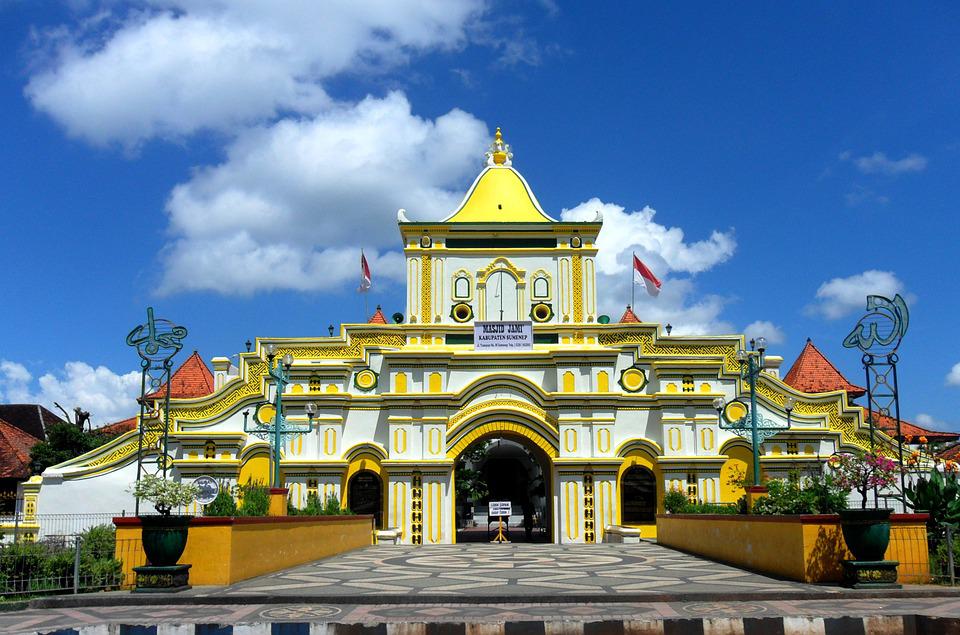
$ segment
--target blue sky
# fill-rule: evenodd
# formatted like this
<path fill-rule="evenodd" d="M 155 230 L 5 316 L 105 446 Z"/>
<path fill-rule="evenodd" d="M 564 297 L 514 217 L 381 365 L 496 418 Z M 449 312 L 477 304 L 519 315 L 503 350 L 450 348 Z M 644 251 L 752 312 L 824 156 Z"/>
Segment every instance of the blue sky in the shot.
<path fill-rule="evenodd" d="M 209 358 L 238 353 L 248 337 L 326 334 L 327 325 L 360 320 L 357 255 L 362 246 L 371 260 L 375 284 L 371 300 L 391 312 L 404 309 L 395 214 L 403 206 L 412 219 L 439 218 L 456 204 L 481 166 L 483 149 L 498 124 L 515 150 L 515 162 L 551 215 L 572 218 L 603 209 L 605 259 L 600 264 L 601 306 L 616 319 L 629 297 L 629 253 L 636 250 L 666 284 L 659 299 L 638 298 L 637 312 L 644 320 L 672 322 L 677 332 L 765 334 L 788 366 L 809 336 L 853 381 L 863 381 L 858 355 L 839 345 L 863 309 L 866 293 L 904 294 L 913 313 L 900 364 L 903 416 L 922 424 L 960 430 L 960 353 L 954 324 L 959 307 L 955 259 L 960 141 L 960 9 L 955 5 L 805 3 L 801 6 L 545 2 L 342 3 L 222 2 L 210 0 L 80 1 L 61 4 L 3 0 L 0 4 L 0 185 L 5 263 L 0 278 L 7 304 L 0 317 L 0 400 L 84 405 L 98 425 L 132 413 L 136 357 L 122 340 L 150 306 L 190 328 L 187 345 Z"/>

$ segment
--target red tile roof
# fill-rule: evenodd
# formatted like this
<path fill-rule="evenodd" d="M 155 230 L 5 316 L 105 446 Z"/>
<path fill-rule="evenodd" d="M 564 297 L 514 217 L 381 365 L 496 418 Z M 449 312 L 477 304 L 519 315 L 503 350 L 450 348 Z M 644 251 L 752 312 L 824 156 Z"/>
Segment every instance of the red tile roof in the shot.
<path fill-rule="evenodd" d="M 95 429 L 94 432 L 104 434 L 121 434 L 125 432 L 137 429 L 137 415 L 129 418 L 106 425 Z"/>
<path fill-rule="evenodd" d="M 381 306 L 378 305 L 375 312 L 368 321 L 368 323 L 375 324 L 386 324 L 388 323 L 381 309 Z"/>
<path fill-rule="evenodd" d="M 845 390 L 852 399 L 864 395 L 867 390 L 849 382 L 823 354 L 813 344 L 809 338 L 804 348 L 782 381 L 801 391 L 809 393 L 817 393 L 838 390 Z"/>
<path fill-rule="evenodd" d="M 939 453 L 940 457 L 946 460 L 952 460 L 957 461 L 960 457 L 960 444 L 956 444 Z"/>
<path fill-rule="evenodd" d="M 900 426 L 901 433 L 908 441 L 906 442 L 920 443 L 919 437 L 924 436 L 931 443 L 936 443 L 960 440 L 960 434 L 951 432 L 942 432 L 926 429 L 901 419 Z M 896 419 L 873 410 L 873 418 L 874 424 L 877 428 L 882 430 L 890 436 L 896 439 Z"/>
<path fill-rule="evenodd" d="M 0 418 L 0 478 L 12 478 L 23 479 L 29 477 L 31 472 L 30 465 L 30 451 L 40 440 L 17 427 L 5 421 Z"/>
<path fill-rule="evenodd" d="M 639 323 L 641 322 L 634 312 L 632 310 L 631 306 L 627 305 L 626 309 L 619 321 L 619 323 Z"/>
<path fill-rule="evenodd" d="M 45 431 L 48 426 L 66 422 L 55 414 L 38 404 L 0 404 L 0 419 L 36 438 L 45 439 Z"/>
<path fill-rule="evenodd" d="M 205 396 L 214 392 L 214 377 L 198 353 L 195 351 L 173 374 L 170 381 L 172 388 L 170 398 L 193 398 Z M 166 384 L 156 391 L 147 395 L 145 399 L 159 399 L 166 396 Z"/>

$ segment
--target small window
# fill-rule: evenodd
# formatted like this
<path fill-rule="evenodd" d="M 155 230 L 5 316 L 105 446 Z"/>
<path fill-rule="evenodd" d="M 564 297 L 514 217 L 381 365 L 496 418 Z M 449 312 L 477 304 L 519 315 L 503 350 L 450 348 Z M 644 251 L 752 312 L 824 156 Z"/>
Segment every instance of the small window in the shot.
<path fill-rule="evenodd" d="M 212 459 L 216 458 L 216 444 L 212 441 L 207 441 L 205 444 L 205 448 L 204 455 L 205 459 Z"/>
<path fill-rule="evenodd" d="M 794 440 L 792 441 L 787 441 L 786 446 L 787 444 L 787 454 L 794 455 L 798 454 L 798 442 Z"/>
<path fill-rule="evenodd" d="M 533 296 L 538 299 L 547 298 L 549 297 L 549 285 L 548 280 L 544 277 L 536 277 L 533 283 Z"/>
<path fill-rule="evenodd" d="M 320 377 L 316 376 L 312 376 L 309 381 L 309 392 L 314 393 L 321 392 L 322 388 L 322 383 Z"/>
<path fill-rule="evenodd" d="M 454 296 L 458 299 L 469 299 L 471 294 L 470 285 L 470 280 L 465 276 L 460 276 L 455 279 L 454 290 Z"/>
<path fill-rule="evenodd" d="M 682 388 L 683 392 L 688 393 L 694 392 L 694 380 L 692 376 L 684 376 L 682 379 Z"/>

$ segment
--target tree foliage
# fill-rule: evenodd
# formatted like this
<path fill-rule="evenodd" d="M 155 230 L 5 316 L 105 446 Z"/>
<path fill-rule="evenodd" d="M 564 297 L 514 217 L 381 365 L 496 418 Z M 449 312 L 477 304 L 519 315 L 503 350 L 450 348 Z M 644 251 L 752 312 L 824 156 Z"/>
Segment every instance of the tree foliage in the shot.
<path fill-rule="evenodd" d="M 116 435 L 103 434 L 95 432 L 84 432 L 74 425 L 67 423 L 49 425 L 46 429 L 47 440 L 36 444 L 30 451 L 31 467 L 34 474 L 40 474 L 49 467 L 74 458 L 92 450 L 114 439 Z"/>

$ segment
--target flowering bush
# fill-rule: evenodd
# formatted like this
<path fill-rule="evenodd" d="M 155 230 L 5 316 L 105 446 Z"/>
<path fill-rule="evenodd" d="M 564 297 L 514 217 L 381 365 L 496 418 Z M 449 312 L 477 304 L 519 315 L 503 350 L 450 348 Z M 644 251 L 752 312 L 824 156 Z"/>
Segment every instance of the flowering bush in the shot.
<path fill-rule="evenodd" d="M 135 482 L 129 490 L 136 498 L 150 501 L 161 515 L 168 516 L 173 508 L 186 506 L 193 503 L 199 493 L 199 488 L 194 485 L 165 479 L 152 475 L 144 475 L 141 479 Z"/>
<path fill-rule="evenodd" d="M 876 453 L 868 452 L 858 452 L 854 454 L 842 453 L 832 455 L 827 462 L 833 470 L 834 481 L 838 487 L 849 492 L 855 490 L 861 494 L 862 500 L 861 508 L 866 509 L 867 495 L 872 488 L 884 488 L 895 484 L 897 480 L 898 466 L 893 460 Z"/>

